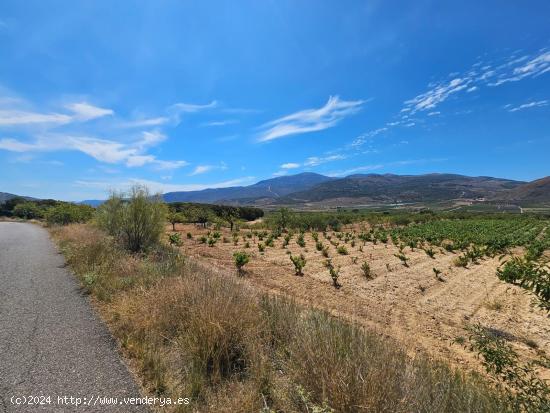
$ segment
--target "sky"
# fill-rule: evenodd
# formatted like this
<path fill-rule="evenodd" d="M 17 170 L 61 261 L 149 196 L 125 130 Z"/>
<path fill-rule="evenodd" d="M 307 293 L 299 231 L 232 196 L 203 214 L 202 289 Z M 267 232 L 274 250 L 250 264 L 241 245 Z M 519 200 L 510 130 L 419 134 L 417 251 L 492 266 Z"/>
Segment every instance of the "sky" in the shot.
<path fill-rule="evenodd" d="M 260 180 L 308 171 L 333 176 L 367 173 L 415 174 L 441 172 L 531 180 L 550 175 L 550 1 L 354 1 L 275 0 L 271 1 L 111 1 L 1 0 L 0 5 L 0 191 L 36 197 L 69 200 L 104 199 L 110 189 L 123 190 L 134 184 L 147 185 L 153 193 L 251 184 Z"/>

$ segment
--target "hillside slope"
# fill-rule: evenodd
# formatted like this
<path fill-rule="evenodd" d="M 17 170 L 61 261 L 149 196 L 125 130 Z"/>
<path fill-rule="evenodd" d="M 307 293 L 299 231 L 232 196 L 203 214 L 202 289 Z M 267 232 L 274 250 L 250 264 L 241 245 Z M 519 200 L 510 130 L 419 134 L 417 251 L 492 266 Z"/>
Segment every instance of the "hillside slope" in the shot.
<path fill-rule="evenodd" d="M 272 199 L 281 197 L 292 193 L 309 189 L 321 183 L 333 180 L 334 179 L 315 173 L 302 173 L 294 175 L 279 177 L 261 181 L 253 185 L 224 188 L 208 189 L 199 191 L 173 192 L 166 193 L 163 197 L 166 202 L 191 202 L 208 203 L 221 202 L 250 203 L 262 199 Z"/>
<path fill-rule="evenodd" d="M 407 202 L 438 201 L 461 198 L 469 198 L 491 197 L 502 192 L 513 189 L 523 184 L 523 182 L 489 177 L 471 177 L 453 174 L 434 174 L 418 175 L 368 174 L 366 175 L 354 175 L 320 184 L 308 190 L 290 194 L 279 202 L 315 202 L 340 198 L 362 198 L 382 202 Z"/>
<path fill-rule="evenodd" d="M 541 203 L 550 203 L 550 176 L 523 184 L 511 190 L 501 194 L 496 198 L 511 201 Z"/>

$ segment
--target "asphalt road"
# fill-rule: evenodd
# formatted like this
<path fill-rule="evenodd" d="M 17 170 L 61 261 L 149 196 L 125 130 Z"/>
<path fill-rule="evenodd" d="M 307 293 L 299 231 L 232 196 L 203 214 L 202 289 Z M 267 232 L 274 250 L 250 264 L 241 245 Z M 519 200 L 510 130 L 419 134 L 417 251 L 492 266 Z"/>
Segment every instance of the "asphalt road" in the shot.
<path fill-rule="evenodd" d="M 150 411 L 144 406 L 131 406 L 123 404 L 123 397 L 141 397 L 139 390 L 117 352 L 115 342 L 106 328 L 92 309 L 87 297 L 81 294 L 76 280 L 65 266 L 63 257 L 57 252 L 46 231 L 36 225 L 10 222 L 0 222 L 0 412 L 141 412 Z M 63 396 L 85 399 L 96 405 L 92 406 L 68 404 L 71 400 L 58 398 Z M 12 404 L 30 396 L 44 396 L 30 400 L 46 404 Z M 101 397 L 117 398 L 117 405 L 100 405 Z M 46 396 L 51 396 L 48 404 Z"/>

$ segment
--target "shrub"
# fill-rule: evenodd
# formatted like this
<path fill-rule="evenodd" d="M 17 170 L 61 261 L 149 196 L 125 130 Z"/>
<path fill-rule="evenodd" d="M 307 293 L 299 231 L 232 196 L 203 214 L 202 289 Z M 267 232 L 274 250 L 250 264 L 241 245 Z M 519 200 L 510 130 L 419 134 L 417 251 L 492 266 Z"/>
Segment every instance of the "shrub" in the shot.
<path fill-rule="evenodd" d="M 343 245 L 337 247 L 337 252 L 341 255 L 347 255 L 348 253 L 348 252 L 345 246 Z"/>
<path fill-rule="evenodd" d="M 207 243 L 209 247 L 213 247 L 216 244 L 217 240 L 217 239 L 213 237 L 209 237 L 211 238 L 208 238 Z"/>
<path fill-rule="evenodd" d="M 512 284 L 517 285 L 534 293 L 539 298 L 539 306 L 550 312 L 550 272 L 542 266 L 535 262 L 525 258 L 513 257 L 497 270 L 497 275 L 499 279 Z"/>
<path fill-rule="evenodd" d="M 297 238 L 296 243 L 301 247 L 305 247 L 306 243 L 305 242 L 304 234 L 302 233 L 300 233 Z"/>
<path fill-rule="evenodd" d="M 47 223 L 50 224 L 67 225 L 71 223 L 81 223 L 89 221 L 93 217 L 94 210 L 92 207 L 85 205 L 79 205 L 68 203 L 63 203 L 46 210 L 45 216 Z"/>
<path fill-rule="evenodd" d="M 43 217 L 43 211 L 36 203 L 32 202 L 25 202 L 18 204 L 14 207 L 12 212 L 14 216 L 25 219 L 35 219 Z"/>
<path fill-rule="evenodd" d="M 322 251 L 321 250 L 323 257 L 328 258 L 329 256 L 329 250 L 328 246 L 323 246 Z"/>
<path fill-rule="evenodd" d="M 296 275 L 304 276 L 303 275 L 303 268 L 304 268 L 306 264 L 306 260 L 303 254 L 298 255 L 300 256 L 294 256 L 290 255 L 290 259 L 294 266 Z"/>
<path fill-rule="evenodd" d="M 169 235 L 169 243 L 172 245 L 181 246 L 182 243 L 180 234 L 178 233 L 173 233 Z"/>
<path fill-rule="evenodd" d="M 324 264 L 325 266 L 328 270 L 333 282 L 333 286 L 338 289 L 342 286 L 338 283 L 338 281 L 340 271 L 340 267 L 336 268 L 334 266 L 331 259 L 327 259 Z"/>
<path fill-rule="evenodd" d="M 435 251 L 431 248 L 429 248 L 424 250 L 429 257 L 433 259 L 435 259 Z"/>
<path fill-rule="evenodd" d="M 370 279 L 374 278 L 373 277 L 371 271 L 370 265 L 366 261 L 362 263 L 361 268 L 362 271 L 365 278 Z"/>
<path fill-rule="evenodd" d="M 151 247 L 158 243 L 164 230 L 166 212 L 165 205 L 158 196 L 152 197 L 146 187 L 137 185 L 132 187 L 126 199 L 124 199 L 123 194 L 112 193 L 109 199 L 98 209 L 98 221 L 99 225 L 122 242 L 130 252 L 139 252 Z"/>
<path fill-rule="evenodd" d="M 245 252 L 236 251 L 233 255 L 234 262 L 237 269 L 238 274 L 241 275 L 243 272 L 243 268 L 249 261 L 249 255 Z"/>
<path fill-rule="evenodd" d="M 432 269 L 434 273 L 437 280 L 442 282 L 446 281 L 439 275 L 443 272 L 435 267 Z"/>
<path fill-rule="evenodd" d="M 320 241 L 316 241 L 316 250 L 318 251 L 322 251 L 324 247 L 323 243 Z"/>
<path fill-rule="evenodd" d="M 258 249 L 260 253 L 263 253 L 265 250 L 265 245 L 262 243 L 258 243 Z"/>
<path fill-rule="evenodd" d="M 408 262 L 408 258 L 402 253 L 398 254 L 394 254 L 394 256 L 398 258 L 401 262 L 403 266 L 408 267 L 409 267 Z"/>
<path fill-rule="evenodd" d="M 187 232 L 187 239 L 193 239 L 193 236 L 191 232 Z"/>
<path fill-rule="evenodd" d="M 461 267 L 466 268 L 468 264 L 469 260 L 467 256 L 465 255 L 461 255 L 457 257 L 456 257 L 453 263 L 456 267 Z"/>

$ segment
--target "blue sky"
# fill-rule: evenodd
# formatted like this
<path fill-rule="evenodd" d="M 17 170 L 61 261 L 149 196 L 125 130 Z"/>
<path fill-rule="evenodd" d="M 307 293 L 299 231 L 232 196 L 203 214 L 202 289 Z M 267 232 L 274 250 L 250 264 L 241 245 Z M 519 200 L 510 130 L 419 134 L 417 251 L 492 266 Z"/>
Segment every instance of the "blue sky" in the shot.
<path fill-rule="evenodd" d="M 404 173 L 449 172 L 530 180 L 550 175 L 550 3 L 546 1 L 515 2 L 511 1 L 232 1 L 29 1 L 3 0 L 0 4 L 0 191 L 70 200 L 104 197 L 109 189 L 123 189 L 134 183 L 145 183 L 154 191 L 188 190 L 246 184 L 270 177 L 309 171 L 338 176 L 356 173 Z"/>

